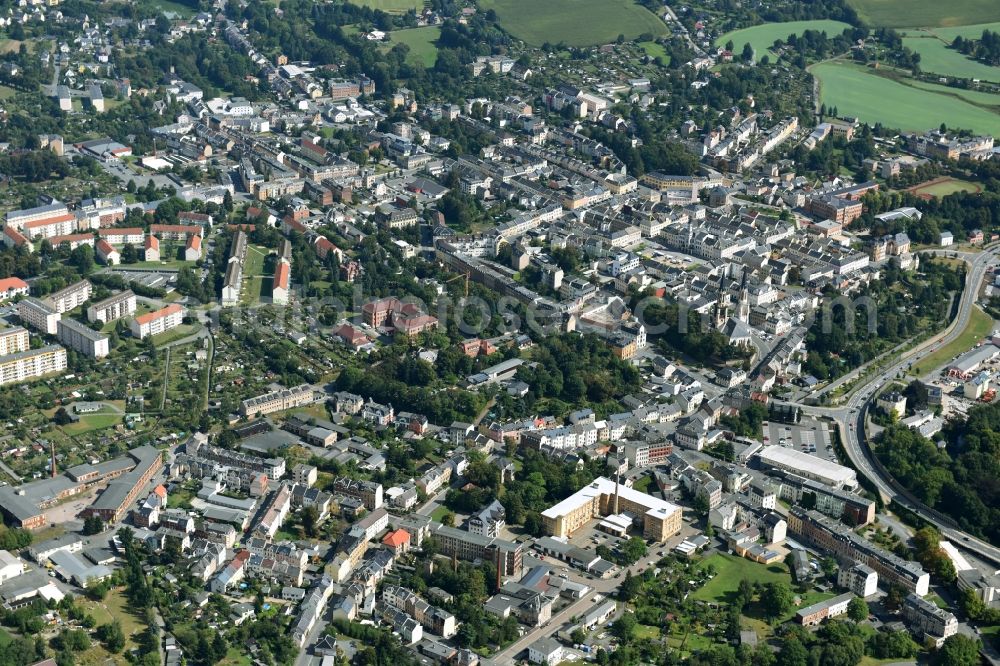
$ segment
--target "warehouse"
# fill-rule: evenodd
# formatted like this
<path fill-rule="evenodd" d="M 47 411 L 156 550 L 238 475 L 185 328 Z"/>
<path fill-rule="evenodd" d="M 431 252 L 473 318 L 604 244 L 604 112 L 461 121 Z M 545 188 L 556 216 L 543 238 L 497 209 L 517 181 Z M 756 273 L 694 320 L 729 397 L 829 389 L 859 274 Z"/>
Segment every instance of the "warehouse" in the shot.
<path fill-rule="evenodd" d="M 772 445 L 763 448 L 757 456 L 764 467 L 791 472 L 805 478 L 814 480 L 836 488 L 843 488 L 854 489 L 859 485 L 854 470 L 824 459 L 786 447 L 778 445 Z"/>

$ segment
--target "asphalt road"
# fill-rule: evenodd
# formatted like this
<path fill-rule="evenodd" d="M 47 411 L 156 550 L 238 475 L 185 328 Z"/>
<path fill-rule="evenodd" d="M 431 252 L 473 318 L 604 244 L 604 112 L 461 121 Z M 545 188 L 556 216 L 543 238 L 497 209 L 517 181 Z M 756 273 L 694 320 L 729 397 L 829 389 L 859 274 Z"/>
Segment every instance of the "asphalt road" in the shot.
<path fill-rule="evenodd" d="M 895 363 L 865 384 L 855 390 L 845 405 L 833 408 L 825 408 L 800 405 L 804 413 L 829 417 L 837 422 L 847 455 L 859 473 L 871 480 L 887 503 L 893 500 L 935 526 L 945 538 L 950 540 L 957 546 L 1000 565 L 1000 549 L 954 527 L 954 523 L 903 493 L 893 479 L 874 465 L 871 451 L 864 433 L 866 413 L 878 391 L 914 363 L 918 362 L 940 347 L 948 344 L 960 336 L 966 327 L 988 268 L 1000 255 L 1000 248 L 995 247 L 974 255 L 963 254 L 970 265 L 956 317 L 942 335 L 934 337 L 901 354 Z"/>

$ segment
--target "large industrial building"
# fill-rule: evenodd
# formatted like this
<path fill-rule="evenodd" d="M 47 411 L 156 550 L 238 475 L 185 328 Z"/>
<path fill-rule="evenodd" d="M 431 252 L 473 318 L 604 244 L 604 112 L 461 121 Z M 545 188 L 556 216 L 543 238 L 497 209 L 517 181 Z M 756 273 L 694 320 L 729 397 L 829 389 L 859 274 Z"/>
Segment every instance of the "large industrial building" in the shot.
<path fill-rule="evenodd" d="M 763 466 L 790 472 L 805 478 L 814 480 L 836 488 L 855 489 L 858 485 L 855 471 L 851 469 L 830 461 L 791 448 L 778 445 L 771 445 L 763 448 L 758 455 L 760 461 Z"/>
<path fill-rule="evenodd" d="M 682 523 L 681 507 L 603 477 L 599 477 L 573 495 L 542 512 L 543 525 L 546 532 L 557 537 L 567 537 L 594 518 L 623 514 L 630 515 L 633 521 L 642 521 L 644 538 L 663 541 L 680 531 Z"/>

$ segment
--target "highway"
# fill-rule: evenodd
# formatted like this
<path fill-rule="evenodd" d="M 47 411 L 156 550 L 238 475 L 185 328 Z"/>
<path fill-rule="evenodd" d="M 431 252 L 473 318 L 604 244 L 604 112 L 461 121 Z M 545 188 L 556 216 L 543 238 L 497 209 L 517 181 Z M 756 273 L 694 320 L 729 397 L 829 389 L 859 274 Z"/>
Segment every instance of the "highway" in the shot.
<path fill-rule="evenodd" d="M 944 537 L 958 546 L 1000 566 L 1000 549 L 956 528 L 953 521 L 917 501 L 896 483 L 894 479 L 874 464 L 865 434 L 865 423 L 867 410 L 882 387 L 941 346 L 949 344 L 961 335 L 967 325 L 987 271 L 1000 255 L 1000 247 L 994 247 L 974 255 L 961 253 L 970 266 L 956 316 L 942 336 L 934 336 L 899 356 L 898 360 L 864 385 L 855 389 L 845 405 L 837 407 L 820 407 L 800 405 L 804 413 L 831 418 L 837 422 L 843 444 L 849 459 L 858 472 L 873 483 L 885 502 L 894 501 L 913 512 L 936 527 Z"/>

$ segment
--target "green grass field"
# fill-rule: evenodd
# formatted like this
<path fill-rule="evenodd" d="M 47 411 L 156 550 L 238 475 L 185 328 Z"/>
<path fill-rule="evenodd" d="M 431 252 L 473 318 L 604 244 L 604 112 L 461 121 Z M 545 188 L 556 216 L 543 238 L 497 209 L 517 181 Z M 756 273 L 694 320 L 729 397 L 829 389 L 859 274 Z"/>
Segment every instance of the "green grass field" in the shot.
<path fill-rule="evenodd" d="M 960 78 L 975 79 L 994 82 L 1000 81 L 1000 67 L 995 67 L 967 58 L 961 53 L 949 48 L 945 42 L 934 36 L 929 34 L 921 37 L 903 37 L 903 45 L 921 55 L 920 65 L 921 71 Z"/>
<path fill-rule="evenodd" d="M 438 50 L 436 44 L 440 34 L 440 28 L 436 26 L 431 26 L 395 31 L 389 34 L 389 42 L 382 47 L 386 50 L 390 50 L 395 44 L 401 43 L 407 45 L 410 49 L 407 55 L 407 61 L 416 66 L 431 67 L 435 64 Z"/>
<path fill-rule="evenodd" d="M 705 559 L 701 566 L 713 565 L 717 574 L 702 587 L 691 595 L 694 600 L 721 602 L 729 602 L 735 595 L 742 579 L 746 579 L 752 583 L 784 582 L 790 585 L 791 577 L 786 566 L 782 564 L 774 564 L 767 566 L 736 556 L 725 553 L 717 553 Z"/>
<path fill-rule="evenodd" d="M 885 78 L 861 67 L 845 63 L 825 62 L 816 65 L 809 70 L 820 81 L 821 101 L 828 106 L 836 106 L 840 115 L 855 116 L 864 122 L 873 123 L 880 122 L 888 127 L 908 131 L 925 131 L 946 123 L 949 127 L 967 129 L 975 132 L 995 135 L 1000 134 L 1000 115 L 955 97 L 913 87 Z"/>
<path fill-rule="evenodd" d="M 62 426 L 63 431 L 69 435 L 78 435 L 97 430 L 102 430 L 113 426 L 121 422 L 122 417 L 121 414 L 109 413 L 95 413 L 80 416 L 80 421 Z"/>
<path fill-rule="evenodd" d="M 716 39 L 716 46 L 722 46 L 732 39 L 734 46 L 734 51 L 738 56 L 748 42 L 754 50 L 756 60 L 760 58 L 767 53 L 775 41 L 779 39 L 785 39 L 792 34 L 800 35 L 807 30 L 823 31 L 830 37 L 840 34 L 851 25 L 838 21 L 825 19 L 764 24 L 729 32 Z"/>
<path fill-rule="evenodd" d="M 971 349 L 974 345 L 992 332 L 994 319 L 977 307 L 974 307 L 970 315 L 969 321 L 963 332 L 954 340 L 950 343 L 941 347 L 920 361 L 911 371 L 916 375 L 922 375 L 933 371 L 947 363 L 954 357 Z"/>
<path fill-rule="evenodd" d="M 356 4 L 362 6 L 384 11 L 393 14 L 403 14 L 412 9 L 419 10 L 423 8 L 424 4 L 423 0 L 358 0 Z"/>
<path fill-rule="evenodd" d="M 182 324 L 178 326 L 153 336 L 152 339 L 155 346 L 162 346 L 189 336 L 197 330 L 198 326 L 186 324 Z"/>
<path fill-rule="evenodd" d="M 642 42 L 638 42 L 638 46 L 649 56 L 653 58 L 660 57 L 663 61 L 665 65 L 670 63 L 670 57 L 661 43 L 653 41 L 644 41 Z"/>
<path fill-rule="evenodd" d="M 1000 20 L 1000 4 L 994 0 L 955 0 L 946 3 L 933 0 L 907 0 L 903 3 L 899 0 L 847 0 L 863 20 L 872 26 L 902 28 L 911 27 L 962 26 Z"/>
<path fill-rule="evenodd" d="M 247 249 L 243 273 L 244 277 L 241 298 L 241 303 L 245 305 L 252 305 L 258 303 L 265 288 L 269 291 L 272 278 L 264 275 L 264 265 L 269 249 L 251 245 Z"/>
<path fill-rule="evenodd" d="M 493 9 L 497 14 L 503 27 L 515 37 L 535 46 L 548 42 L 554 44 L 562 42 L 570 46 L 589 46 L 612 42 L 621 34 L 628 40 L 634 39 L 645 32 L 657 37 L 667 34 L 666 25 L 654 14 L 631 0 L 548 0 L 541 2 L 534 0 L 484 0 L 479 4 L 482 10 Z"/>

